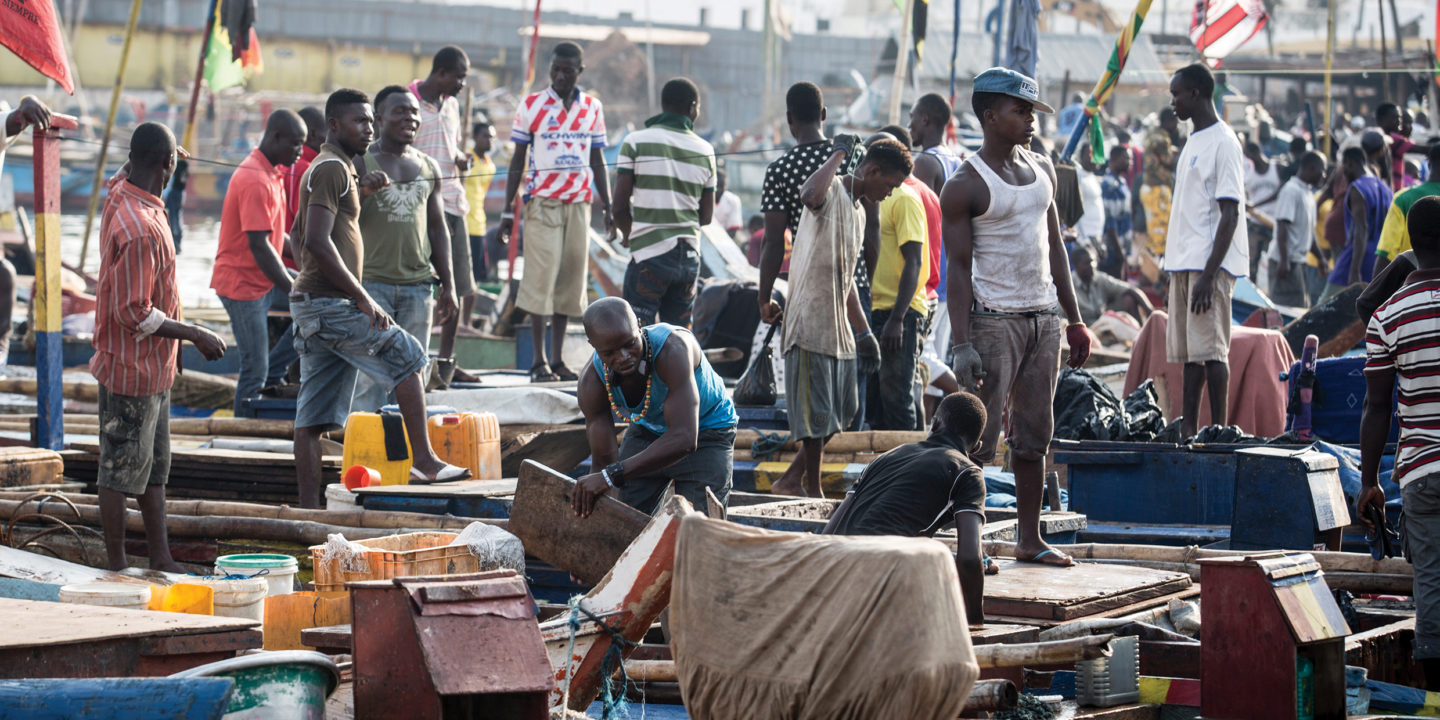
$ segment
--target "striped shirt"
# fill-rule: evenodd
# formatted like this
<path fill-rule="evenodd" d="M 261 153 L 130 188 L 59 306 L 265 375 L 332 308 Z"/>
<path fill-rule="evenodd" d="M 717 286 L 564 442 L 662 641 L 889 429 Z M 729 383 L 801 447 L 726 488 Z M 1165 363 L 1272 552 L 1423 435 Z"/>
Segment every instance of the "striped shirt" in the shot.
<path fill-rule="evenodd" d="M 419 126 L 413 145 L 418 150 L 430 156 L 436 163 L 440 172 L 443 209 L 446 214 L 463 216 L 468 214 L 469 207 L 460 171 L 454 161 L 464 154 L 464 129 L 461 123 L 459 101 L 453 96 L 442 96 L 438 106 L 427 101 L 422 97 L 419 90 L 420 80 L 415 80 L 409 88 L 420 105 Z"/>
<path fill-rule="evenodd" d="M 592 202 L 592 173 L 589 165 L 591 150 L 606 147 L 606 133 L 602 105 L 599 100 L 576 89 L 569 110 L 552 88 L 548 87 L 543 91 L 529 95 L 520 103 L 512 121 L 511 141 L 519 145 L 529 145 L 527 178 L 525 188 L 526 197 L 539 197 L 557 200 L 565 203 Z"/>
<path fill-rule="evenodd" d="M 176 374 L 178 341 L 153 335 L 166 320 L 181 318 L 176 277 L 176 257 L 168 219 L 161 199 L 126 181 L 124 173 L 118 173 L 107 183 L 107 195 L 101 219 L 96 325 L 92 343 L 96 351 L 90 363 L 90 371 L 99 382 L 114 394 L 136 397 L 155 395 L 171 388 Z"/>
<path fill-rule="evenodd" d="M 1379 308 L 1369 322 L 1366 339 L 1367 353 L 1366 373 L 1395 371 L 1398 387 L 1398 413 L 1400 432 L 1394 476 L 1402 488 L 1409 482 L 1440 469 L 1440 270 L 1412 272 L 1407 283 Z"/>
<path fill-rule="evenodd" d="M 692 132 L 688 118 L 671 113 L 663 113 L 648 120 L 645 129 L 632 133 L 625 138 L 619 152 L 617 173 L 634 175 L 634 188 L 631 199 L 633 221 L 629 239 L 632 259 L 637 262 L 660 256 L 684 242 L 698 249 L 699 211 L 703 192 L 715 192 L 717 175 L 713 147 Z"/>

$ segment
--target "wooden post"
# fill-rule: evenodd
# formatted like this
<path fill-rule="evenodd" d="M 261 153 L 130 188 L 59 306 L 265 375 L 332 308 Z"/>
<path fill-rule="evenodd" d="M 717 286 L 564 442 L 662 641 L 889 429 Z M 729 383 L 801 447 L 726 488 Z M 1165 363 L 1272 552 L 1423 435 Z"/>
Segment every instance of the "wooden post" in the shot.
<path fill-rule="evenodd" d="M 100 191 L 104 178 L 104 172 L 110 143 L 116 118 L 120 96 L 123 90 L 125 73 L 132 43 L 143 0 L 132 0 L 130 13 L 109 107 L 106 124 L 96 162 L 96 167 L 89 204 L 78 266 L 84 270 L 94 218 L 98 207 Z"/>
<path fill-rule="evenodd" d="M 196 73 L 187 110 L 187 121 L 181 145 L 189 150 L 194 148 L 193 142 L 195 135 L 195 121 L 197 114 L 197 104 L 210 42 L 213 34 L 219 0 L 211 0 L 210 7 L 204 27 Z"/>
<path fill-rule="evenodd" d="M 36 446 L 60 451 L 64 446 L 63 414 L 60 219 L 60 129 L 77 129 L 78 123 L 74 117 L 52 113 L 49 129 L 34 131 L 33 171 L 35 224 L 37 230 L 35 248 L 35 319 L 37 390 Z"/>
<path fill-rule="evenodd" d="M 1331 2 L 1328 9 L 1327 30 L 1325 53 L 1324 91 L 1325 97 L 1325 133 L 1323 143 L 1323 152 L 1327 160 L 1331 155 L 1332 138 L 1334 134 L 1333 117 L 1332 67 L 1333 61 L 1335 38 L 1336 7 L 1338 3 Z"/>
<path fill-rule="evenodd" d="M 911 43 L 911 23 L 915 0 L 906 0 L 903 9 L 903 14 L 897 47 L 896 64 L 892 79 L 892 86 L 889 101 L 888 123 L 897 125 L 900 121 L 900 112 L 908 62 L 908 54 Z"/>

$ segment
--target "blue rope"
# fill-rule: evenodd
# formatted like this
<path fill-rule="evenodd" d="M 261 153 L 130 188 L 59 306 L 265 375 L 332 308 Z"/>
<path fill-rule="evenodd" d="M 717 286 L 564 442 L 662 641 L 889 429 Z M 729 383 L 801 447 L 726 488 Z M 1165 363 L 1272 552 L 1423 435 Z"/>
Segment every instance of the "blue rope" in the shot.
<path fill-rule="evenodd" d="M 790 434 L 768 433 L 760 431 L 757 438 L 752 444 L 750 449 L 751 457 L 757 460 L 768 460 L 770 456 L 780 451 L 791 438 Z"/>
<path fill-rule="evenodd" d="M 602 659 L 601 671 L 604 681 L 601 694 L 602 712 L 602 720 L 612 720 L 629 717 L 629 705 L 624 692 L 630 681 L 624 667 L 624 649 L 637 647 L 637 643 L 632 642 L 619 631 L 606 623 L 599 617 L 579 605 L 581 597 L 577 596 L 571 603 L 571 611 L 569 625 L 572 638 L 580 630 L 580 622 L 577 610 L 596 624 L 611 637 L 611 644 Z M 615 676 L 617 669 L 620 676 L 617 683 Z"/>

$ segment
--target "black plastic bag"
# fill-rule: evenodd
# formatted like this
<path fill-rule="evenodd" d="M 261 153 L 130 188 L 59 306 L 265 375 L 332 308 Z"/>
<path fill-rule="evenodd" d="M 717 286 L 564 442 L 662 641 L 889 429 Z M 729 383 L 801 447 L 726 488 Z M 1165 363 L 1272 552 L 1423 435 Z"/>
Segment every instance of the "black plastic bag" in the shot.
<path fill-rule="evenodd" d="M 777 387 L 772 359 L 771 342 L 779 324 L 772 324 L 768 330 L 761 348 L 733 390 L 732 399 L 736 405 L 747 406 L 773 406 L 777 400 Z"/>

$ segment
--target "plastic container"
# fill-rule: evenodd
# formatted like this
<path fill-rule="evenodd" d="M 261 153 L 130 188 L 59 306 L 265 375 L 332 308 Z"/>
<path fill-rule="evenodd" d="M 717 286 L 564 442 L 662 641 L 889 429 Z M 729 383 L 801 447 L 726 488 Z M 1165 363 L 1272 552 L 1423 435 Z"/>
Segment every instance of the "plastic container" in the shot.
<path fill-rule="evenodd" d="M 413 455 L 403 422 L 396 413 L 391 432 L 396 437 L 395 441 L 397 448 L 403 444 L 404 458 L 392 460 L 387 452 L 385 422 L 380 413 L 350 413 L 346 423 L 343 447 L 342 467 L 349 468 L 359 464 L 379 472 L 381 485 L 391 485 L 408 484 Z"/>
<path fill-rule="evenodd" d="M 213 592 L 213 615 L 218 616 L 244 618 L 259 621 L 264 621 L 264 600 L 269 595 L 270 587 L 266 576 L 243 579 L 225 580 L 218 577 L 197 578 L 196 582 L 209 586 Z"/>
<path fill-rule="evenodd" d="M 195 667 L 170 676 L 177 678 L 212 677 L 229 677 L 235 680 L 235 690 L 226 709 L 225 718 L 282 718 L 298 720 L 324 720 L 326 701 L 339 685 L 340 675 L 336 664 L 325 655 L 314 651 L 293 650 L 245 655 Z"/>
<path fill-rule="evenodd" d="M 147 609 L 159 611 L 204 615 L 213 615 L 213 590 L 204 584 L 187 582 L 166 586 L 151 585 L 151 598 Z"/>
<path fill-rule="evenodd" d="M 150 586 L 146 584 L 113 582 L 95 582 L 62 586 L 59 595 L 60 602 L 95 606 L 112 607 L 146 611 L 152 595 Z"/>
<path fill-rule="evenodd" d="M 342 475 L 342 482 L 344 489 L 349 490 L 381 484 L 381 475 L 377 470 L 361 465 L 354 465 L 347 468 Z"/>
<path fill-rule="evenodd" d="M 353 544 L 366 548 L 363 563 L 355 563 L 356 569 L 347 571 L 342 563 L 327 560 L 325 544 L 310 547 L 314 571 L 314 587 L 317 592 L 343 591 L 345 582 L 386 579 L 401 577 L 450 575 L 479 572 L 479 563 L 465 545 L 450 545 L 459 534 L 451 532 L 419 532 L 358 541 Z"/>
<path fill-rule="evenodd" d="M 450 464 L 469 469 L 473 479 L 501 479 L 501 463 L 500 434 L 498 422 L 494 414 L 486 412 L 466 412 L 431 416 L 427 424 L 428 434 L 435 452 L 440 459 Z"/>
<path fill-rule="evenodd" d="M 352 511 L 361 509 L 357 495 L 342 485 L 333 483 L 325 486 L 326 511 Z"/>
<path fill-rule="evenodd" d="M 269 571 L 259 577 L 264 578 L 268 584 L 267 596 L 290 594 L 294 589 L 294 578 L 298 570 L 298 560 L 288 555 L 272 553 L 242 554 L 223 556 L 217 559 L 215 567 L 215 575 L 233 575 L 254 576 L 263 571 Z"/>

